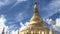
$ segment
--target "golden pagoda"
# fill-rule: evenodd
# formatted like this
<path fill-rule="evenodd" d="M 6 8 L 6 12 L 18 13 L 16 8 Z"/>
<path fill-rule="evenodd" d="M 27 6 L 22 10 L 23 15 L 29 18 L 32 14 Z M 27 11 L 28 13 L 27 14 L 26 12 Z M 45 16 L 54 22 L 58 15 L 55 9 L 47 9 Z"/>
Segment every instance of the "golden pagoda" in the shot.
<path fill-rule="evenodd" d="M 37 3 L 37 1 L 35 0 L 34 7 L 34 13 L 31 19 L 30 20 L 30 24 L 25 28 L 21 31 L 20 30 L 19 34 L 53 34 L 55 33 L 51 30 L 44 24 L 42 19 L 39 15 Z"/>

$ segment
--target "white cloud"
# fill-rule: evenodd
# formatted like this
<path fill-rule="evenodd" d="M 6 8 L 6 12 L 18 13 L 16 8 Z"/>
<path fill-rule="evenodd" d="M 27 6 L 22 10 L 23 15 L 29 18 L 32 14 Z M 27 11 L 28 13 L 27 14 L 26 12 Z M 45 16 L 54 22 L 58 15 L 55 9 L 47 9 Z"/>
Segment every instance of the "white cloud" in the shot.
<path fill-rule="evenodd" d="M 16 0 L 15 4 L 8 10 L 10 10 L 18 4 L 23 2 L 24 1 L 28 1 L 26 0 Z"/>
<path fill-rule="evenodd" d="M 21 26 L 20 31 L 22 31 L 26 26 L 22 23 L 20 23 Z"/>
<path fill-rule="evenodd" d="M 60 32 L 60 18 L 57 18 L 56 21 L 56 25 L 53 25 L 53 27 L 55 30 Z"/>
<path fill-rule="evenodd" d="M 22 21 L 24 19 L 29 15 L 25 14 L 25 12 L 22 12 L 20 13 L 16 16 L 16 20 L 18 21 Z"/>
<path fill-rule="evenodd" d="M 26 22 L 25 25 L 26 26 L 30 23 L 28 22 Z"/>
<path fill-rule="evenodd" d="M 26 16 L 25 12 L 21 12 L 23 13 L 18 13 L 20 14 L 16 15 L 16 20 L 15 18 L 16 21 L 14 22 L 20 22 L 21 27 L 20 30 L 21 30 L 26 27 L 26 25 L 30 24 L 27 22 L 25 24 L 21 23 L 22 20 L 26 18 L 27 14 Z M 12 31 L 12 28 L 14 30 L 20 27 L 16 27 L 15 28 L 16 24 L 12 24 L 14 25 L 9 26 L 9 30 Z"/>
<path fill-rule="evenodd" d="M 56 31 L 60 32 L 60 26 L 56 25 L 53 25 L 53 29 Z"/>
<path fill-rule="evenodd" d="M 56 12 L 60 11 L 60 0 L 52 0 L 47 6 L 43 7 L 43 11 L 46 11 L 46 15 L 47 14 L 49 15 L 45 16 L 45 18 L 49 17 L 56 13 Z"/>
<path fill-rule="evenodd" d="M 0 1 L 0 7 L 1 7 L 10 3 L 9 1 L 11 0 L 4 0 L 2 1 L 4 2 Z"/>
<path fill-rule="evenodd" d="M 48 13 L 45 13 L 49 15 L 45 16 L 45 18 L 49 17 L 56 13 L 60 11 L 60 0 L 52 0 L 47 6 L 43 8 L 45 12 L 46 11 Z M 60 31 L 60 18 L 58 18 L 54 21 L 51 19 L 47 19 L 44 21 L 46 21 L 50 24 L 52 24 L 57 23 L 54 25 L 52 25 L 54 30 L 59 31 L 60 33 L 59 29 Z"/>
<path fill-rule="evenodd" d="M 48 24 L 52 24 L 52 26 L 55 31 L 59 31 L 60 33 L 60 18 L 56 18 L 56 20 L 54 21 L 51 19 L 45 19 L 46 22 L 48 22 Z"/>
<path fill-rule="evenodd" d="M 48 18 L 49 19 L 43 19 L 44 21 L 51 25 L 55 25 L 56 23 L 57 22 L 53 20 Z"/>
<path fill-rule="evenodd" d="M 56 25 L 60 26 L 60 18 L 57 18 L 56 21 Z"/>
<path fill-rule="evenodd" d="M 25 28 L 26 28 L 26 27 L 29 23 L 30 22 L 26 22 L 24 25 L 22 22 L 20 22 L 21 28 L 17 29 L 16 31 L 14 30 L 9 34 L 18 34 L 18 30 L 21 31 Z"/>
<path fill-rule="evenodd" d="M 21 21 L 20 23 L 21 26 L 20 31 L 22 31 L 25 27 L 26 29 L 26 27 L 29 23 L 30 22 L 26 22 L 24 25 Z"/>
<path fill-rule="evenodd" d="M 18 34 L 18 30 L 15 31 L 14 29 L 11 33 L 12 34 Z"/>
<path fill-rule="evenodd" d="M 17 2 L 13 5 L 13 7 L 19 3 L 24 2 L 22 1 L 27 1 L 25 0 L 0 0 L 0 7 L 1 7 L 12 4 L 13 2 Z"/>
<path fill-rule="evenodd" d="M 0 15 L 0 34 L 1 34 L 2 31 L 5 26 L 5 32 L 8 28 L 9 27 L 5 25 L 6 19 L 4 16 L 5 15 Z"/>

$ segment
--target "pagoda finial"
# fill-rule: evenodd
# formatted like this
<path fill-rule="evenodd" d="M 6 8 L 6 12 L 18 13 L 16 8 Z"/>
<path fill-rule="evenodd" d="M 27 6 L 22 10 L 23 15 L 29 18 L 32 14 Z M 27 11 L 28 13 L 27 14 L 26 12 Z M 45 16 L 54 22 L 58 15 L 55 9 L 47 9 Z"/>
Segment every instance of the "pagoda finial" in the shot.
<path fill-rule="evenodd" d="M 42 21 L 42 19 L 39 15 L 37 3 L 37 0 L 35 0 L 34 5 L 34 13 L 30 21 L 30 25 L 32 23 L 41 23 Z"/>

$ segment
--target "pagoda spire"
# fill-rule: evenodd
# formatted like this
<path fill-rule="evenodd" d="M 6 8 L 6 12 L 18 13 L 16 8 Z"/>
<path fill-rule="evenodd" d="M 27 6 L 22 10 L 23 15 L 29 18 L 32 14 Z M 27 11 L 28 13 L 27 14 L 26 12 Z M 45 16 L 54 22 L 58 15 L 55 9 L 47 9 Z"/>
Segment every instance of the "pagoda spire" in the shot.
<path fill-rule="evenodd" d="M 40 16 L 38 11 L 37 0 L 35 0 L 34 3 L 34 13 L 30 21 L 30 24 L 35 23 L 42 23 L 42 18 Z"/>
<path fill-rule="evenodd" d="M 4 34 L 4 32 L 5 28 L 3 28 L 2 34 Z"/>

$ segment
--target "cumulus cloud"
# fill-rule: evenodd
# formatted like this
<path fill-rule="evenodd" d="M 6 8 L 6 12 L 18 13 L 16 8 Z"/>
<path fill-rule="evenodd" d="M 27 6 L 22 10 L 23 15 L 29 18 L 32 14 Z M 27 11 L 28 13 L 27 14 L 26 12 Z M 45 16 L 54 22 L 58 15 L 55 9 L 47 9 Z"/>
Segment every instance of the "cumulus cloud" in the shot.
<path fill-rule="evenodd" d="M 49 19 L 43 20 L 49 23 L 47 24 L 52 24 L 53 31 L 54 30 L 60 32 L 60 18 L 56 18 L 56 20 L 54 21 L 51 19 Z"/>
<path fill-rule="evenodd" d="M 13 22 L 12 22 L 12 25 L 9 26 L 9 29 L 10 31 L 17 30 L 21 24 L 21 27 L 20 30 L 21 30 L 26 27 L 27 24 L 30 24 L 27 22 L 24 24 L 21 21 L 26 18 L 27 15 L 25 14 L 25 12 L 19 13 L 18 15 L 16 15 L 16 19 L 15 19 L 16 21 L 15 21 L 16 23 L 13 24 Z M 20 25 L 19 25 L 20 22 Z M 18 22 L 18 23 L 17 22 Z M 16 23 L 17 23 L 17 24 Z"/>
<path fill-rule="evenodd" d="M 26 26 L 22 23 L 20 23 L 21 26 L 20 31 L 22 31 Z"/>
<path fill-rule="evenodd" d="M 56 25 L 60 26 L 60 18 L 57 18 L 56 21 Z"/>
<path fill-rule="evenodd" d="M 53 20 L 48 18 L 49 19 L 43 19 L 44 21 L 51 25 L 55 25 L 56 23 L 57 22 Z"/>
<path fill-rule="evenodd" d="M 25 25 L 26 26 L 30 23 L 28 22 L 26 22 Z"/>
<path fill-rule="evenodd" d="M 56 25 L 53 25 L 53 27 L 55 30 L 60 32 L 60 18 L 57 18 L 56 21 Z"/>
<path fill-rule="evenodd" d="M 45 14 L 45 18 L 47 18 L 60 11 L 60 0 L 53 0 L 45 7 L 43 7 L 43 10 L 47 12 L 46 14 L 49 14 L 46 16 Z M 49 23 L 47 24 L 52 24 L 53 29 L 60 32 L 59 29 L 60 31 L 60 24 L 59 26 L 60 22 L 60 18 L 56 18 L 56 20 L 54 21 L 51 19 L 46 19 L 45 21 Z M 53 24 L 54 24 L 54 25 L 53 26 Z"/>
<path fill-rule="evenodd" d="M 20 31 L 22 31 L 25 27 L 26 29 L 26 27 L 29 23 L 30 22 L 26 22 L 24 25 L 21 21 L 20 25 L 21 25 Z"/>
<path fill-rule="evenodd" d="M 15 31 L 14 29 L 10 34 L 18 34 L 18 30 L 21 31 L 25 28 L 26 28 L 26 26 L 30 23 L 28 22 L 27 21 L 24 25 L 21 21 L 20 23 L 21 27 Z"/>
<path fill-rule="evenodd" d="M 11 33 L 12 34 L 18 34 L 18 30 L 15 31 L 14 29 Z"/>
<path fill-rule="evenodd" d="M 3 29 L 4 28 L 5 28 L 5 32 L 6 32 L 8 28 L 9 27 L 5 25 L 6 19 L 4 16 L 5 15 L 0 15 L 0 34 L 1 34 L 1 33 Z"/>

